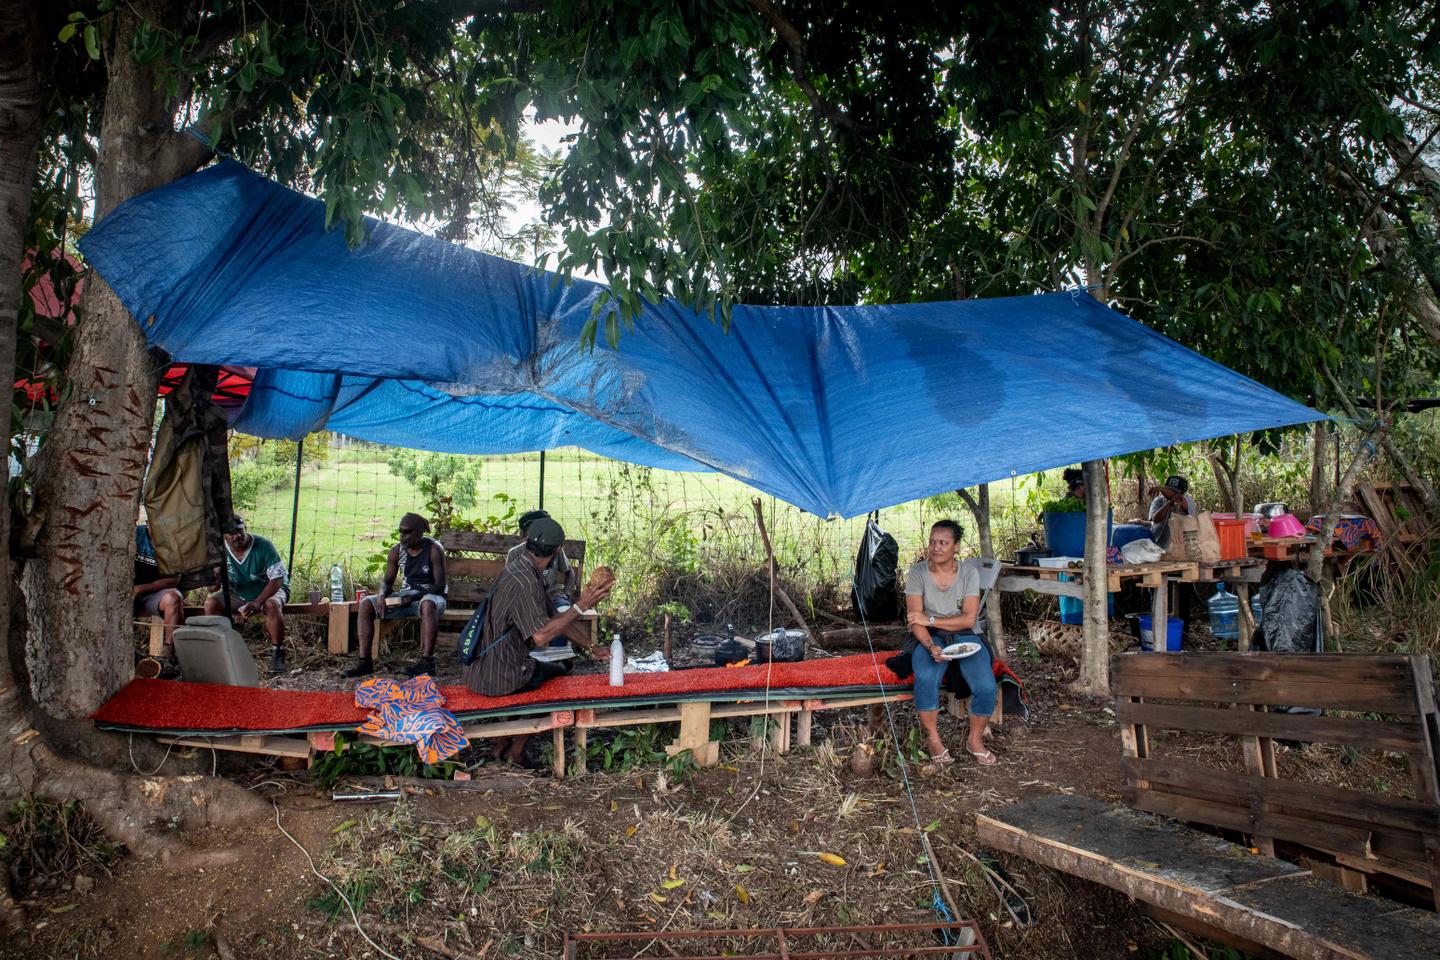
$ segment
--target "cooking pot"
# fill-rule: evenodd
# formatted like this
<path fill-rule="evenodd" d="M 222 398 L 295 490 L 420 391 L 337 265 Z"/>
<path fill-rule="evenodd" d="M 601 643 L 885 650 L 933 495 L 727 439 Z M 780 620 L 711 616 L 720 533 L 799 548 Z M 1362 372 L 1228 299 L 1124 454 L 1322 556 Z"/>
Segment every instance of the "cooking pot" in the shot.
<path fill-rule="evenodd" d="M 1288 512 L 1287 505 L 1282 502 L 1268 502 L 1255 505 L 1255 512 L 1267 520 L 1272 520 Z"/>
<path fill-rule="evenodd" d="M 1049 549 L 1041 547 L 1027 547 L 1017 551 L 1017 565 L 1022 566 L 1037 566 L 1037 560 L 1052 557 L 1054 552 Z"/>
<path fill-rule="evenodd" d="M 777 628 L 772 632 L 755 637 L 755 659 L 759 662 L 797 662 L 803 660 L 805 656 L 807 633 L 801 629 L 789 629 Z"/>

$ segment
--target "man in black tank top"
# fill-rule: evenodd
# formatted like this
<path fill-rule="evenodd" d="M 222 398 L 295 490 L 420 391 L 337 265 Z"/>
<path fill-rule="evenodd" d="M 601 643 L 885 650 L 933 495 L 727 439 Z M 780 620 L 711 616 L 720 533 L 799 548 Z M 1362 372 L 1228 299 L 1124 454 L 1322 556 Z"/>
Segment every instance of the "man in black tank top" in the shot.
<path fill-rule="evenodd" d="M 403 671 L 408 675 L 434 674 L 434 649 L 437 641 L 440 618 L 446 607 L 446 570 L 444 548 L 438 541 L 426 536 L 430 528 L 427 519 L 415 513 L 407 513 L 401 518 L 398 528 L 400 540 L 389 552 L 383 584 L 380 594 L 369 597 L 358 606 L 357 615 L 359 658 L 353 667 L 345 672 L 346 677 L 359 677 L 373 673 L 372 646 L 376 620 L 418 617 L 422 623 L 420 657 Z M 398 592 L 394 591 L 395 581 L 403 566 L 404 588 Z"/>

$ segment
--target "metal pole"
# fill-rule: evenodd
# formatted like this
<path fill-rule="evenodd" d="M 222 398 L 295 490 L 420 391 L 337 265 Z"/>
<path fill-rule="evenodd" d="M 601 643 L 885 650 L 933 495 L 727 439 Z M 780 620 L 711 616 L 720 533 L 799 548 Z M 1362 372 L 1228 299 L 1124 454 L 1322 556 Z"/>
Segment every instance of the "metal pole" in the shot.
<path fill-rule="evenodd" d="M 539 456 L 539 479 L 538 502 L 538 508 L 543 510 L 544 506 L 545 472 L 545 451 L 541 450 Z"/>
<path fill-rule="evenodd" d="M 303 451 L 304 437 L 297 442 L 295 477 L 292 504 L 292 525 L 289 548 L 289 559 L 287 570 L 292 576 L 294 572 L 294 561 L 298 521 L 298 508 L 300 488 L 301 472 L 303 461 Z"/>

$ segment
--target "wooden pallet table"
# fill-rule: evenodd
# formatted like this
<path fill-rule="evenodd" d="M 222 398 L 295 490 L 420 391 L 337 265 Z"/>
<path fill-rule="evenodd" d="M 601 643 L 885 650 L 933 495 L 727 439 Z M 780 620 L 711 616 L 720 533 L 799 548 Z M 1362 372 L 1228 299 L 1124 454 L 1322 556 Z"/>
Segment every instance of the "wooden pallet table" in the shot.
<path fill-rule="evenodd" d="M 1237 649 L 1242 652 L 1249 650 L 1256 625 L 1250 605 L 1250 586 L 1261 582 L 1270 562 L 1263 557 L 1248 557 L 1198 564 L 1193 582 L 1208 583 L 1225 582 L 1232 586 L 1237 597 L 1239 625 Z"/>
<path fill-rule="evenodd" d="M 1003 592 L 1022 592 L 1027 590 L 1060 596 L 1082 597 L 1086 572 L 1084 568 L 1058 568 L 1005 564 L 996 587 Z M 1184 561 L 1159 561 L 1151 563 L 1131 564 L 1110 564 L 1106 566 L 1107 592 L 1117 593 L 1127 584 L 1148 588 L 1159 587 L 1166 578 L 1192 579 L 1198 575 L 1198 564 Z M 1059 575 L 1066 575 L 1067 581 L 1059 581 Z"/>

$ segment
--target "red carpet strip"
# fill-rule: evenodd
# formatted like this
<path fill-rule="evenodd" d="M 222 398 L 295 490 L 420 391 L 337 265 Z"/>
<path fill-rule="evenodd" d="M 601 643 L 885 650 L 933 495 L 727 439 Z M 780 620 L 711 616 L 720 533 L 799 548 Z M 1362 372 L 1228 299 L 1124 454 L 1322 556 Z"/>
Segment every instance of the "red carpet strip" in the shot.
<path fill-rule="evenodd" d="M 768 682 L 771 699 L 826 698 L 877 691 L 882 685 L 908 695 L 911 681 L 901 681 L 883 664 L 888 652 L 876 659 L 870 653 L 794 663 L 727 668 L 705 668 L 664 673 L 626 674 L 624 687 L 610 687 L 606 673 L 568 676 L 551 680 L 537 690 L 504 697 L 486 697 L 459 686 L 442 687 L 447 709 L 461 719 L 593 706 L 651 705 L 701 699 L 743 699 L 764 697 Z M 367 712 L 354 706 L 354 691 L 289 691 L 136 678 L 91 715 L 101 729 L 162 733 L 277 733 L 324 729 L 352 729 L 364 722 Z"/>

